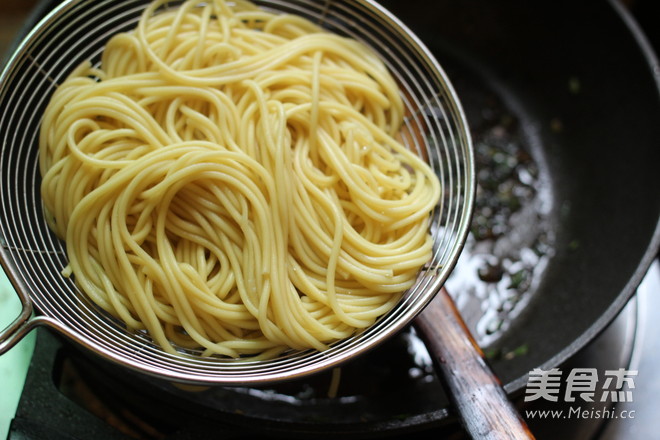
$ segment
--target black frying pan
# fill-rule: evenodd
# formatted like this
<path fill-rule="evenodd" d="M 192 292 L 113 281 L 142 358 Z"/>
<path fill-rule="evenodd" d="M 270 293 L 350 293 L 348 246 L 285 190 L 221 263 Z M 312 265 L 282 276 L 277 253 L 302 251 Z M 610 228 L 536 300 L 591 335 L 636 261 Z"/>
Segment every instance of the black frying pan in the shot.
<path fill-rule="evenodd" d="M 626 304 L 658 250 L 660 239 L 660 172 L 660 99 L 657 62 L 626 12 L 612 2 L 528 2 L 452 1 L 392 0 L 381 2 L 401 18 L 433 51 L 449 73 L 468 114 L 476 140 L 491 141 L 481 130 L 491 130 L 494 118 L 505 117 L 510 136 L 522 145 L 538 168 L 541 190 L 551 199 L 550 209 L 543 213 L 545 239 L 552 245 L 544 270 L 535 274 L 535 284 L 525 292 L 519 315 L 508 320 L 485 347 L 488 353 L 513 353 L 522 346 L 524 352 L 514 356 L 494 356 L 490 361 L 512 397 L 523 392 L 530 369 L 558 366 L 597 336 Z M 338 398 L 327 397 L 330 373 L 272 388 L 248 389 L 221 388 L 193 393 L 140 377 L 119 375 L 129 388 L 138 389 L 143 399 L 167 397 L 168 403 L 195 417 L 217 419 L 237 426 L 300 437 L 349 435 L 367 436 L 430 428 L 455 421 L 448 402 L 412 328 L 368 354 L 343 366 Z"/>
<path fill-rule="evenodd" d="M 469 96 L 471 83 L 459 80 L 464 71 L 498 95 L 520 120 L 520 129 L 538 163 L 546 167 L 552 196 L 551 228 L 555 234 L 555 252 L 530 303 L 499 342 L 499 346 L 513 348 L 529 343 L 527 354 L 509 361 L 496 361 L 493 365 L 509 391 L 518 391 L 526 384 L 526 373 L 533 368 L 556 366 L 585 345 L 608 324 L 630 297 L 657 251 L 659 241 L 660 191 L 660 103 L 658 63 L 627 14 L 614 2 L 497 2 L 479 1 L 438 3 L 436 14 L 424 14 L 421 1 L 386 3 L 434 49 L 441 63 L 456 67 L 454 80 L 461 95 Z M 468 117 L 476 128 L 479 124 L 478 107 L 468 111 Z"/>

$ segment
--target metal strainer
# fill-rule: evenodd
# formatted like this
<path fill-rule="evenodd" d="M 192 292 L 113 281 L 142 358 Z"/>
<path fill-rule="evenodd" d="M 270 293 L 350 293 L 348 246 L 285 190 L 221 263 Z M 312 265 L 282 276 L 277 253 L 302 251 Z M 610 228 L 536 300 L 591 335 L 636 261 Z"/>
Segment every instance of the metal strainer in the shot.
<path fill-rule="evenodd" d="M 432 232 L 435 245 L 432 260 L 421 271 L 416 282 L 394 309 L 369 328 L 355 336 L 332 345 L 327 351 L 291 351 L 268 361 L 233 360 L 216 357 L 202 357 L 198 352 L 187 350 L 178 355 L 168 354 L 154 344 L 146 334 L 132 331 L 91 302 L 71 281 L 60 274 L 67 261 L 64 243 L 57 239 L 45 223 L 40 194 L 40 176 L 38 168 L 38 136 L 42 115 L 52 93 L 74 68 L 85 60 L 99 61 L 105 43 L 114 34 L 134 28 L 148 2 L 144 0 L 70 0 L 58 6 L 31 31 L 9 60 L 0 78 L 0 220 L 1 262 L 23 303 L 21 315 L 0 334 L 0 354 L 6 351 L 36 326 L 50 327 L 105 358 L 138 371 L 170 380 L 199 384 L 246 384 L 299 377 L 337 364 L 367 350 L 402 329 L 424 308 L 447 278 L 461 251 L 468 229 L 473 201 L 474 175 L 470 138 L 464 115 L 455 93 L 445 74 L 428 50 L 403 24 L 381 7 L 368 0 L 254 0 L 256 4 L 268 10 L 299 14 L 333 32 L 363 41 L 380 55 L 401 86 L 409 116 L 405 122 L 408 133 L 424 133 L 409 137 L 408 147 L 427 158 L 443 184 L 443 198 L 432 214 Z"/>

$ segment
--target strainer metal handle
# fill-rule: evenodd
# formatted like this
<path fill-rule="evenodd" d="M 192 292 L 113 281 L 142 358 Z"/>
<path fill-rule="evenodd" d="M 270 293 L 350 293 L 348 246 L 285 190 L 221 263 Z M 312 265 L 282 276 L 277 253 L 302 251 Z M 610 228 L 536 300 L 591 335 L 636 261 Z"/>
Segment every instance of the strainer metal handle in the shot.
<path fill-rule="evenodd" d="M 29 297 L 24 295 L 19 292 L 18 296 L 21 302 L 21 312 L 7 327 L 0 332 L 0 355 L 2 355 L 14 346 L 35 327 L 35 320 L 29 319 L 32 317 L 34 310 L 32 302 Z"/>
<path fill-rule="evenodd" d="M 94 349 L 94 345 L 92 341 L 76 332 L 58 319 L 48 316 L 35 314 L 35 308 L 30 296 L 24 294 L 25 290 L 12 279 L 12 283 L 14 286 L 21 303 L 21 310 L 18 316 L 6 327 L 0 331 L 0 356 L 12 349 L 16 345 L 33 330 L 39 327 L 47 327 L 55 331 L 61 335 L 88 349 Z M 107 350 L 100 350 L 99 353 L 103 356 L 109 357 Z M 11 275 L 11 270 L 6 270 L 7 274 Z"/>
<path fill-rule="evenodd" d="M 58 321 L 52 318 L 44 316 L 32 316 L 33 310 L 30 306 L 29 308 L 23 308 L 20 315 L 6 328 L 0 331 L 0 355 L 3 355 L 15 346 L 34 329 L 41 326 L 45 327 L 49 327 L 66 337 L 75 341 L 79 344 L 89 348 L 91 344 L 86 339 L 77 337 L 72 331 Z M 28 319 L 24 318 L 25 313 L 28 313 Z"/>
<path fill-rule="evenodd" d="M 50 328 L 84 346 L 90 346 L 90 343 L 84 338 L 82 338 L 60 321 L 55 318 L 44 315 L 39 315 L 35 314 L 35 306 L 27 289 L 16 275 L 12 267 L 3 265 L 2 267 L 9 279 L 19 299 L 21 306 L 20 314 L 6 327 L 0 330 L 0 355 L 3 355 L 15 346 L 34 329 L 41 326 Z M 0 248 L 0 257 L 4 251 Z"/>

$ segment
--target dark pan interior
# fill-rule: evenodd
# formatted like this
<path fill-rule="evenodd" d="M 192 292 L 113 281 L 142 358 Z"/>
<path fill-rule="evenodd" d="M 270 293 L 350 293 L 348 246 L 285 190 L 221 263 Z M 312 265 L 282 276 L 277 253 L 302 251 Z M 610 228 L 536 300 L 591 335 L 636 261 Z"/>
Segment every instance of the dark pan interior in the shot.
<path fill-rule="evenodd" d="M 513 349 L 524 344 L 529 348 L 524 356 L 492 362 L 509 391 L 519 391 L 526 383 L 526 373 L 538 366 L 556 366 L 592 339 L 615 316 L 632 293 L 658 249 L 660 172 L 660 106 L 657 63 L 617 5 L 601 2 L 538 2 L 436 1 L 431 12 L 427 1 L 382 1 L 431 48 L 456 85 L 460 99 L 471 91 L 460 86 L 462 71 L 475 75 L 509 104 L 520 117 L 533 154 L 547 166 L 553 198 L 551 218 L 555 236 L 555 252 L 530 303 L 496 344 Z M 469 122 L 479 116 L 465 103 Z"/>

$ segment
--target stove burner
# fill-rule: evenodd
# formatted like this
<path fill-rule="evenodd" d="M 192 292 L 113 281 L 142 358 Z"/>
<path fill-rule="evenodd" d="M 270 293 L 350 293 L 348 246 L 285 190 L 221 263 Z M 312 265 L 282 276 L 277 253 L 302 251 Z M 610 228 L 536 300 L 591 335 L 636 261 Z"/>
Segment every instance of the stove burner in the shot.
<path fill-rule="evenodd" d="M 450 429 L 455 429 L 447 415 L 448 401 L 436 377 L 425 349 L 412 330 L 405 331 L 376 350 L 343 366 L 337 396 L 328 396 L 332 372 L 322 373 L 308 378 L 267 387 L 223 387 L 207 388 L 178 386 L 112 365 L 85 352 L 44 329 L 40 329 L 25 386 L 8 439 L 40 439 L 51 432 L 69 439 L 85 439 L 93 437 L 97 440 L 121 438 L 150 439 L 177 439 L 216 436 L 259 436 L 263 438 L 334 438 L 338 435 L 363 437 L 365 433 L 389 433 L 407 429 L 428 420 L 430 429 L 443 430 L 432 425 L 449 425 Z M 387 384 L 397 377 L 395 384 Z"/>

